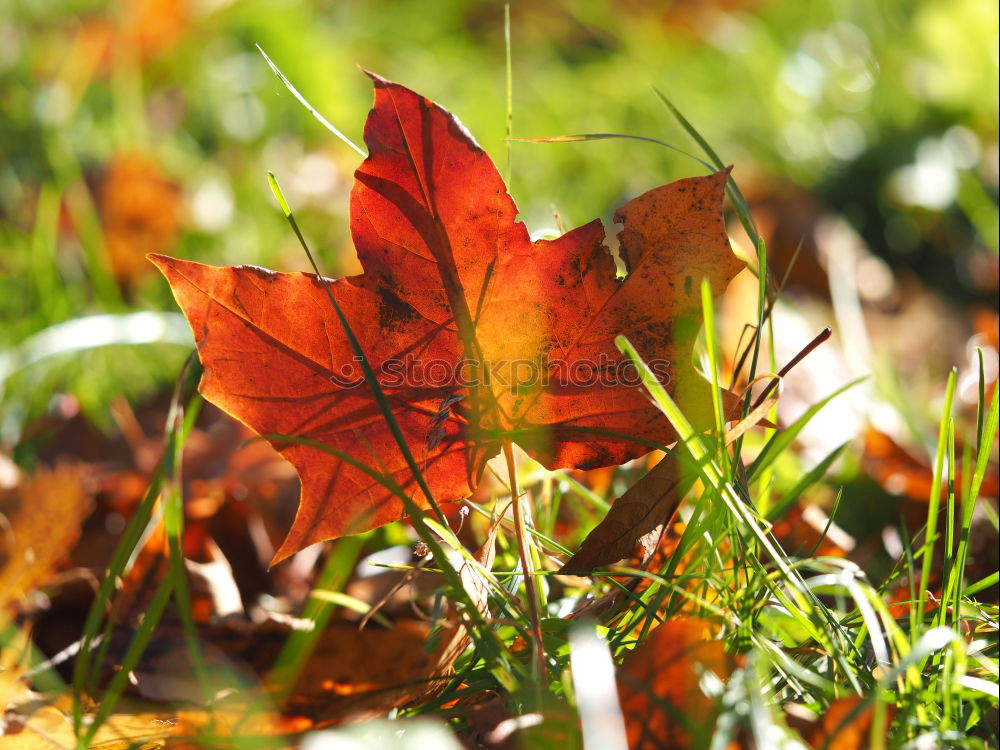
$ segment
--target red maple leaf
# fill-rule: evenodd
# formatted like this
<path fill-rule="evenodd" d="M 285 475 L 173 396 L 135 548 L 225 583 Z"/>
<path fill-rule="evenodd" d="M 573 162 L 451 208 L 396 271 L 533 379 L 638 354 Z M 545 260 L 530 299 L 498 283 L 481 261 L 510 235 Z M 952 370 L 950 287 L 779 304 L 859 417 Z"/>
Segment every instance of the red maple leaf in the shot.
<path fill-rule="evenodd" d="M 731 253 L 720 208 L 729 171 L 657 187 L 618 209 L 620 256 L 628 275 L 619 279 L 599 219 L 552 240 L 532 241 L 493 162 L 451 113 L 407 88 L 373 75 L 376 102 L 364 128 L 369 155 L 357 170 L 351 198 L 351 231 L 364 274 L 332 281 L 307 274 L 280 274 L 249 266 L 220 268 L 151 255 L 166 277 L 194 332 L 205 371 L 199 388 L 206 398 L 259 433 L 309 439 L 348 454 L 394 480 L 425 508 L 427 504 L 367 384 L 323 286 L 333 294 L 376 374 L 404 436 L 437 503 L 455 501 L 471 494 L 487 460 L 498 453 L 502 440 L 512 440 L 548 468 L 616 465 L 649 451 L 649 442 L 667 444 L 677 437 L 640 388 L 634 371 L 612 342 L 624 332 L 696 423 L 710 424 L 708 385 L 690 366 L 691 349 L 701 323 L 699 284 L 704 276 L 717 296 L 743 265 Z M 402 517 L 402 502 L 367 473 L 313 446 L 274 441 L 275 447 L 297 468 L 303 484 L 299 513 L 274 562 L 314 542 L 370 529 Z"/>

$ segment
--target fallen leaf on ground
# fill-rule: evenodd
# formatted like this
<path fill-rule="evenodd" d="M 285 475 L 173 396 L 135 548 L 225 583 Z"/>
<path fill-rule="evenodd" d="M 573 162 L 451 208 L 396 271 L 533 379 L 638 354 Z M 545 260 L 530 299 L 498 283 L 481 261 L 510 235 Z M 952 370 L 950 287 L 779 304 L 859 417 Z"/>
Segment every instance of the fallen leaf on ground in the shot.
<path fill-rule="evenodd" d="M 932 494 L 933 469 L 929 463 L 913 455 L 888 435 L 869 426 L 864 435 L 864 452 L 862 458 L 862 468 L 888 492 L 906 497 L 917 502 L 928 502 Z M 994 465 L 988 467 L 980 492 L 980 497 L 996 497 L 1000 488 L 1000 479 Z M 960 494 L 963 480 L 961 469 L 956 469 L 955 483 L 956 495 Z M 947 496 L 947 475 L 944 475 L 940 489 L 942 499 Z M 959 444 L 956 448 L 960 456 L 962 448 Z"/>
<path fill-rule="evenodd" d="M 799 732 L 802 738 L 815 750 L 862 750 L 869 747 L 869 740 L 874 710 L 870 704 L 862 708 L 862 699 L 857 696 L 835 699 L 824 711 L 822 716 L 805 716 L 793 707 L 786 707 L 787 722 L 789 726 Z M 887 717 L 890 721 L 895 711 L 890 705 L 887 709 Z"/>
<path fill-rule="evenodd" d="M 856 543 L 854 539 L 829 518 L 819 506 L 796 503 L 772 526 L 772 532 L 784 551 L 790 556 L 799 557 L 828 557 L 845 558 L 854 548 Z"/>
<path fill-rule="evenodd" d="M 511 439 L 548 468 L 591 468 L 622 463 L 650 450 L 632 438 L 668 444 L 677 436 L 649 400 L 613 340 L 623 332 L 653 367 L 694 422 L 710 424 L 709 385 L 690 367 L 690 355 L 701 321 L 700 281 L 707 277 L 718 296 L 742 265 L 731 252 L 720 211 L 728 170 L 655 188 L 618 209 L 620 255 L 629 275 L 620 281 L 599 219 L 549 241 L 532 242 L 492 161 L 450 113 L 408 89 L 373 75 L 376 95 L 364 132 L 370 154 L 357 171 L 351 201 L 351 228 L 364 275 L 330 281 L 306 274 L 280 274 L 247 266 L 219 268 L 154 255 L 194 331 L 205 372 L 200 387 L 206 398 L 262 434 L 306 438 L 346 453 L 396 480 L 420 505 L 428 506 L 367 384 L 326 294 L 336 299 L 373 368 L 410 449 L 438 503 L 471 495 L 487 460 L 498 453 L 503 439 Z M 403 517 L 402 502 L 366 473 L 312 446 L 272 441 L 301 474 L 303 489 L 298 515 L 274 563 L 317 541 L 370 529 Z"/>
<path fill-rule="evenodd" d="M 79 75 L 80 71 L 106 74 L 125 58 L 130 60 L 136 55 L 144 62 L 168 50 L 181 40 L 192 27 L 194 6 L 172 0 L 120 0 L 105 4 L 107 12 L 86 18 L 80 27 L 71 48 L 66 68 Z"/>
<path fill-rule="evenodd" d="M 238 709 L 203 711 L 178 711 L 175 723 L 163 746 L 165 750 L 204 750 L 211 747 L 220 750 L 239 750 L 246 747 L 262 748 L 268 750 L 293 750 L 299 747 L 303 735 L 312 728 L 312 721 L 301 717 L 286 717 L 272 711 L 261 710 L 260 706 L 255 706 L 252 710 L 244 707 Z"/>
<path fill-rule="evenodd" d="M 418 703 L 437 694 L 445 685 L 456 659 L 469 644 L 470 638 L 465 621 L 454 612 L 432 632 L 430 623 L 412 620 L 399 621 L 389 630 L 373 628 L 358 629 L 353 623 L 334 621 L 325 631 L 290 693 L 285 705 L 286 713 L 309 716 L 328 722 L 383 714 L 391 708 Z M 474 564 L 467 560 L 456 565 L 463 587 L 481 615 L 488 620 L 490 613 L 487 604 L 490 587 L 483 572 L 491 570 L 495 556 L 495 544 L 498 524 L 490 528 L 482 547 L 473 554 Z"/>
<path fill-rule="evenodd" d="M 516 742 L 515 731 L 505 731 L 511 724 L 511 713 L 503 696 L 495 691 L 485 691 L 476 693 L 462 698 L 453 705 L 447 706 L 448 711 L 464 718 L 468 727 L 464 732 L 467 742 L 467 746 L 482 747 L 492 750 L 516 750 L 520 745 Z"/>
<path fill-rule="evenodd" d="M 724 650 L 722 642 L 711 638 L 717 627 L 705 620 L 678 616 L 660 625 L 627 657 L 618 674 L 618 690 L 630 749 L 684 748 L 708 746 L 706 740 L 711 737 L 719 708 L 715 700 L 704 693 L 700 685 L 703 672 L 712 672 L 721 680 L 727 679 L 733 667 Z"/>
<path fill-rule="evenodd" d="M 9 724 L 4 734 L 0 735 L 0 750 L 53 750 L 57 748 L 72 748 L 77 746 L 71 715 L 52 705 L 43 705 L 32 713 L 19 718 L 16 725 Z M 114 714 L 100 727 L 88 747 L 94 750 L 131 750 L 135 748 L 148 749 L 162 747 L 174 724 L 172 715 L 150 714 Z"/>
<path fill-rule="evenodd" d="M 338 723 L 351 718 L 370 717 L 383 714 L 393 707 L 407 701 L 411 694 L 422 692 L 435 669 L 435 653 L 426 649 L 431 629 L 430 623 L 414 620 L 396 622 L 390 630 L 372 626 L 360 631 L 356 624 L 343 621 L 333 621 L 324 633 L 293 687 L 284 709 L 286 714 L 308 716 L 320 721 Z"/>
<path fill-rule="evenodd" d="M 662 460 L 613 503 L 608 513 L 583 541 L 580 548 L 563 566 L 559 572 L 585 574 L 600 566 L 616 562 L 633 554 L 637 544 L 648 535 L 652 537 L 644 547 L 651 551 L 656 547 L 664 524 L 672 517 L 685 493 L 678 475 L 678 461 L 668 454 Z"/>
<path fill-rule="evenodd" d="M 112 272 L 119 281 L 130 282 L 149 269 L 144 257 L 149 253 L 167 252 L 177 241 L 180 227 L 181 193 L 179 186 L 168 180 L 157 163 L 140 154 L 127 153 L 118 156 L 107 167 L 98 192 L 98 200 L 105 247 Z"/>
<path fill-rule="evenodd" d="M 54 575 L 60 562 L 68 557 L 79 536 L 83 522 L 91 510 L 91 500 L 82 487 L 81 472 L 67 467 L 43 470 L 23 482 L 6 497 L 0 497 L 0 519 L 5 520 L 0 537 L 0 607 L 8 609 L 26 595 L 42 586 Z"/>

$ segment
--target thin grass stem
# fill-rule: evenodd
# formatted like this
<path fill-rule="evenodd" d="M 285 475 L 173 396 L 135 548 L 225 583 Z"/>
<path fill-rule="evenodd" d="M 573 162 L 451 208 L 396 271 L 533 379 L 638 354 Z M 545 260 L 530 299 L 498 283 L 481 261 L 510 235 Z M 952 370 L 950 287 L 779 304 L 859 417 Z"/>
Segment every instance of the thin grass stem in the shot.
<path fill-rule="evenodd" d="M 532 574 L 534 570 L 528 548 L 529 543 L 525 527 L 524 511 L 522 506 L 523 500 L 519 492 L 517 476 L 511 442 L 505 441 L 502 447 L 507 467 L 512 499 L 517 545 L 530 617 L 533 637 L 532 650 L 535 675 L 539 682 L 544 682 L 546 678 L 546 667 L 539 609 L 539 599 L 535 582 Z"/>

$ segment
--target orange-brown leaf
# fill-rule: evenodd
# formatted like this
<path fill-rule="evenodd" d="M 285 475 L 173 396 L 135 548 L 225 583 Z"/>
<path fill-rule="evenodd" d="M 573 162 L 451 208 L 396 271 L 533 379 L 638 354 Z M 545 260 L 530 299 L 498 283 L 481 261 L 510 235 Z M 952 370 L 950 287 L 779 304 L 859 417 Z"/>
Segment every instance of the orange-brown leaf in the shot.
<path fill-rule="evenodd" d="M 426 679 L 435 676 L 436 652 L 426 650 L 431 627 L 422 621 L 406 620 L 397 623 L 389 630 L 373 627 L 360 630 L 352 623 L 337 620 L 330 624 L 296 680 L 284 709 L 289 715 L 303 715 L 327 721 L 345 720 L 350 717 L 370 716 L 384 713 L 393 707 L 407 702 L 416 693 L 421 693 L 427 686 Z"/>
<path fill-rule="evenodd" d="M 104 241 L 109 264 L 114 275 L 120 282 L 132 282 L 138 276 L 150 270 L 144 259 L 147 254 L 169 251 L 179 235 L 182 204 L 180 188 L 166 178 L 158 164 L 147 157 L 134 153 L 126 153 L 119 156 L 109 164 L 101 182 L 98 196 Z"/>
<path fill-rule="evenodd" d="M 488 459 L 497 453 L 503 439 L 512 439 L 548 468 L 590 468 L 621 463 L 648 452 L 648 440 L 667 445 L 677 437 L 643 392 L 633 370 L 613 344 L 615 335 L 625 332 L 695 422 L 710 423 L 708 385 L 690 368 L 690 354 L 700 322 L 699 282 L 706 276 L 718 295 L 739 269 L 724 230 L 721 206 L 728 170 L 655 188 L 619 209 L 621 255 L 630 273 L 620 281 L 599 219 L 550 241 L 532 242 L 492 161 L 451 114 L 418 94 L 373 75 L 376 102 L 364 130 L 370 154 L 357 171 L 351 198 L 351 229 L 364 274 L 332 281 L 305 274 L 277 274 L 251 267 L 216 268 L 159 256 L 152 258 L 167 278 L 194 331 L 205 372 L 200 389 L 207 398 L 260 433 L 308 438 L 349 454 L 397 481 L 419 504 L 427 505 L 368 387 L 326 294 L 329 290 L 345 314 L 379 380 L 408 445 L 438 503 L 455 501 L 471 494 Z M 369 529 L 402 517 L 402 502 L 365 473 L 314 447 L 274 443 L 299 472 L 303 487 L 299 513 L 275 562 L 314 542 Z"/>
<path fill-rule="evenodd" d="M 362 630 L 348 623 L 333 622 L 328 628 L 293 689 L 286 710 L 313 715 L 305 707 L 311 700 L 320 706 L 338 696 L 322 713 L 325 719 L 345 719 L 349 714 L 378 713 L 395 706 L 419 703 L 437 694 L 447 684 L 443 678 L 450 674 L 455 661 L 470 642 L 466 627 L 453 617 L 441 623 L 433 642 L 429 641 L 430 626 L 417 620 L 397 622 L 390 631 L 369 628 Z M 459 568 L 459 575 L 470 599 L 487 619 L 490 615 L 487 605 L 488 585 L 480 571 L 468 561 Z M 493 526 L 480 550 L 473 555 L 474 559 L 488 571 L 494 561 L 497 526 Z"/>
<path fill-rule="evenodd" d="M 677 616 L 664 623 L 651 632 L 648 638 L 629 655 L 619 672 L 618 687 L 630 750 L 653 750 L 657 748 L 682 748 L 708 746 L 705 740 L 711 737 L 718 708 L 715 700 L 705 695 L 699 683 L 703 672 L 710 671 L 723 680 L 731 674 L 732 666 L 724 651 L 722 641 L 710 639 L 714 627 L 705 620 Z"/>
<path fill-rule="evenodd" d="M 83 490 L 81 472 L 67 467 L 50 470 L 42 470 L 23 482 L 8 497 L 0 496 L 0 514 L 6 517 L 7 527 L 3 536 L 6 543 L 0 553 L 0 623 L 4 619 L 5 610 L 19 603 L 20 598 L 47 582 L 56 571 L 60 562 L 68 557 L 81 532 L 82 525 L 92 507 L 91 499 Z"/>
<path fill-rule="evenodd" d="M 825 710 L 822 715 L 813 719 L 806 719 L 791 711 L 791 707 L 787 708 L 789 726 L 799 731 L 803 739 L 815 750 L 861 750 L 868 747 L 874 713 L 872 705 L 862 706 L 862 699 L 855 696 L 834 700 Z M 887 711 L 888 719 L 895 713 L 895 707 L 890 706 Z M 884 727 L 877 731 L 885 731 Z"/>
<path fill-rule="evenodd" d="M 864 453 L 862 457 L 862 468 L 886 490 L 894 494 L 902 495 L 912 500 L 927 503 L 933 493 L 933 479 L 931 466 L 910 453 L 888 435 L 872 427 L 867 427 L 864 438 Z M 994 465 L 988 466 L 981 488 L 981 495 L 996 496 L 1000 488 L 1000 482 Z M 954 480 L 956 490 L 964 484 L 961 469 L 956 469 Z M 939 492 L 942 498 L 947 495 L 947 481 L 940 483 Z"/>

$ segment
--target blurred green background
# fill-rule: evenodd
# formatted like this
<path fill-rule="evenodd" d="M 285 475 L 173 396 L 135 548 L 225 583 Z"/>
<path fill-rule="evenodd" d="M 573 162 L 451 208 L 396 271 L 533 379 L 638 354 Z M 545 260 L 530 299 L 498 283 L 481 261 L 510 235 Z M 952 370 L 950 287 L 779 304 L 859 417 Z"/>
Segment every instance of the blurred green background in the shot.
<path fill-rule="evenodd" d="M 265 0 L 120 0 L 102 3 L 59 0 L 0 0 L 0 445 L 29 454 L 35 421 L 49 411 L 81 409 L 99 424 L 107 424 L 107 404 L 118 393 L 137 400 L 173 382 L 191 340 L 164 284 L 142 257 L 153 251 L 216 264 L 251 263 L 284 270 L 305 269 L 306 261 L 267 189 L 266 170 L 275 172 L 327 274 L 358 272 L 347 230 L 348 193 L 358 158 L 294 100 L 254 48 L 258 43 L 320 113 L 358 143 L 373 93 L 358 65 L 405 84 L 452 110 L 501 166 L 507 163 L 504 4 L 455 0 L 392 2 Z M 814 237 L 823 217 L 838 217 L 857 234 L 879 272 L 911 280 L 964 320 L 995 307 L 998 179 L 997 8 L 995 0 L 658 2 L 623 0 L 580 3 L 512 2 L 513 136 L 528 139 L 576 133 L 619 133 L 650 137 L 697 149 L 654 93 L 653 86 L 669 97 L 729 164 L 749 199 L 781 272 L 800 242 L 804 252 L 788 287 L 821 298 L 827 293 L 821 244 Z M 569 228 L 599 215 L 609 221 L 616 204 L 654 185 L 705 171 L 695 161 L 658 146 L 630 139 L 553 145 L 513 143 L 512 192 L 531 231 L 553 227 L 553 208 Z M 875 303 L 902 306 L 875 290 Z"/>

